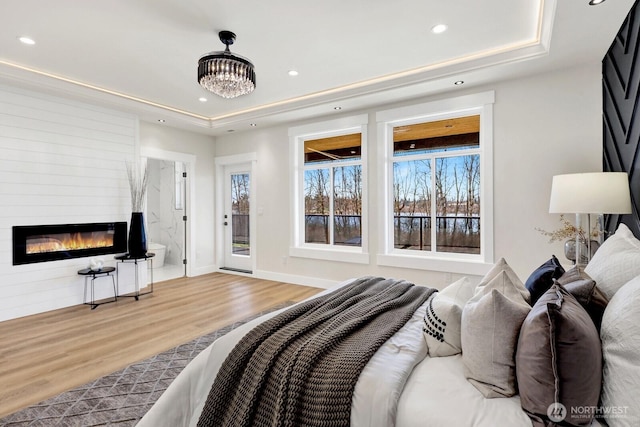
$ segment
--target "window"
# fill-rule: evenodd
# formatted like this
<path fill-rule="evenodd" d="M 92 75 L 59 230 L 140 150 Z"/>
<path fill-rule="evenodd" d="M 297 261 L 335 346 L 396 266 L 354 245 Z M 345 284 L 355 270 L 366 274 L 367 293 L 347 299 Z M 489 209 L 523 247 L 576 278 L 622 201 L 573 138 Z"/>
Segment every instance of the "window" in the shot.
<path fill-rule="evenodd" d="M 362 184 L 361 143 L 361 133 L 304 141 L 304 193 L 305 215 L 305 242 L 310 243 L 361 246 Z"/>
<path fill-rule="evenodd" d="M 473 115 L 410 125 L 397 126 L 393 128 L 393 210 L 394 248 L 399 249 L 476 254 L 480 254 L 480 168 L 479 137 L 480 115 Z"/>
<path fill-rule="evenodd" d="M 292 149 L 294 160 L 294 239 L 291 255 L 354 262 L 368 262 L 368 257 L 362 257 L 366 239 L 362 232 L 365 228 L 366 216 L 363 211 L 366 189 L 363 169 L 366 143 L 366 115 L 290 129 Z"/>
<path fill-rule="evenodd" d="M 451 263 L 492 263 L 493 252 L 492 235 L 492 194 L 491 151 L 492 129 L 491 108 L 493 93 L 458 98 L 378 113 L 381 147 L 385 154 L 386 188 L 383 197 L 385 204 L 383 253 L 378 258 L 379 264 L 432 269 L 455 271 Z M 462 270 L 469 272 L 468 268 L 459 264 Z M 431 259 L 436 263 L 424 263 Z"/>

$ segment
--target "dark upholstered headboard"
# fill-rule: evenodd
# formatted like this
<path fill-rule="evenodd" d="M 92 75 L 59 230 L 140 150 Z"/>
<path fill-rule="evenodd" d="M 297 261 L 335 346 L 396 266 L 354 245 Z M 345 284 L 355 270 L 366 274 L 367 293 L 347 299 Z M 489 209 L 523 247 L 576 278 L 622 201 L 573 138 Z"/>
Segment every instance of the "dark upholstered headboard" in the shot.
<path fill-rule="evenodd" d="M 603 60 L 603 171 L 623 171 L 629 174 L 633 213 L 629 215 L 605 215 L 605 229 L 612 234 L 620 222 L 625 223 L 636 236 L 640 236 L 640 110 L 640 8 L 637 0 Z"/>

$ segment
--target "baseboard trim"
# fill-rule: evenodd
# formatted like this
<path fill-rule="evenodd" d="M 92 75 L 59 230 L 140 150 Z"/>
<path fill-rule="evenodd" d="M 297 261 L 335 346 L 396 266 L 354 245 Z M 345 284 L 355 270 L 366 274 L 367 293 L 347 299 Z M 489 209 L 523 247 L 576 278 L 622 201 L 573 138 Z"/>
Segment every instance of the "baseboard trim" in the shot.
<path fill-rule="evenodd" d="M 255 270 L 253 276 L 261 279 L 277 281 L 325 289 L 331 288 L 342 282 L 338 281 L 297 275 L 293 275 L 262 270 Z"/>

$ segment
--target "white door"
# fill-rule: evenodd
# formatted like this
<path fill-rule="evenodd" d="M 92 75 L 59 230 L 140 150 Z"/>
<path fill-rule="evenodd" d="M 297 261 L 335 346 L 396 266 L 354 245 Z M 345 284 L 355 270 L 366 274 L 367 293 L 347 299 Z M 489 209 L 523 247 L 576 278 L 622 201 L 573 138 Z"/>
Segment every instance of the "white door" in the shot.
<path fill-rule="evenodd" d="M 225 165 L 224 184 L 224 211 L 222 220 L 224 227 L 224 264 L 223 268 L 251 273 L 253 262 L 253 250 L 250 237 L 251 211 L 251 164 Z"/>

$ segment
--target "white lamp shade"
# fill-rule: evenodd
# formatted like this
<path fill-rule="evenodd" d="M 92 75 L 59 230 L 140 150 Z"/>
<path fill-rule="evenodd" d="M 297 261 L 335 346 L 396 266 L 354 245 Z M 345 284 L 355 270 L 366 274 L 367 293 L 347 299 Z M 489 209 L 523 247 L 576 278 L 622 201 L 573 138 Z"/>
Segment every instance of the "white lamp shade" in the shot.
<path fill-rule="evenodd" d="M 632 213 L 631 206 L 628 177 L 626 172 L 600 172 L 596 173 L 584 173 L 559 175 L 553 176 L 549 213 L 620 214 Z"/>

